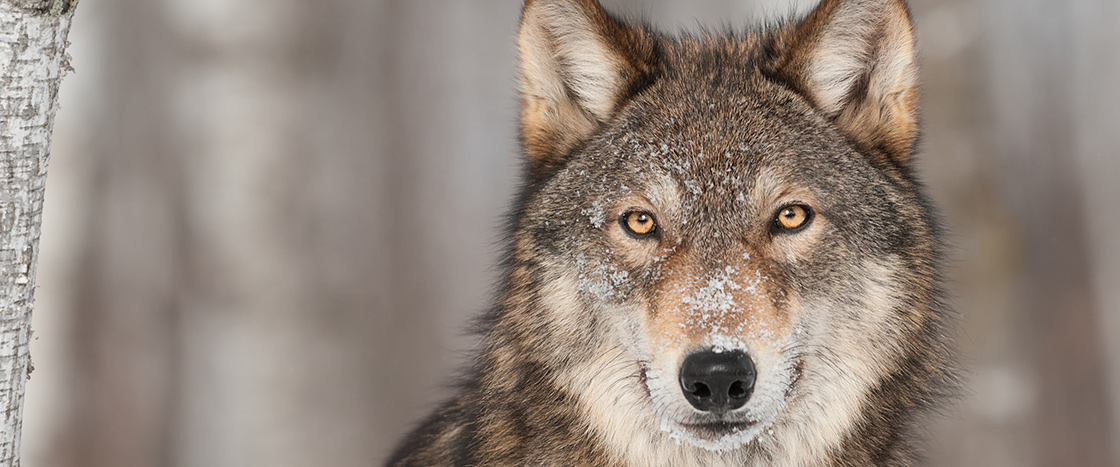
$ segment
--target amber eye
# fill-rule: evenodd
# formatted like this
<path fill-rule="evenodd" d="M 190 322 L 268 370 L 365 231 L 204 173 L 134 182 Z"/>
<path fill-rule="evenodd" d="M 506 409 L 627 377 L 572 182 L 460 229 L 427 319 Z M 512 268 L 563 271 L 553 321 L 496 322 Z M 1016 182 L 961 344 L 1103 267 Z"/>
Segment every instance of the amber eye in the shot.
<path fill-rule="evenodd" d="M 622 215 L 620 220 L 622 225 L 626 228 L 629 233 L 636 236 L 646 236 L 650 235 L 656 231 L 657 224 L 653 217 L 650 213 L 642 211 L 630 211 Z"/>
<path fill-rule="evenodd" d="M 808 224 L 812 216 L 812 211 L 808 206 L 799 204 L 786 206 L 779 210 L 775 220 L 775 228 L 779 231 L 783 231 L 787 232 L 800 230 Z"/>

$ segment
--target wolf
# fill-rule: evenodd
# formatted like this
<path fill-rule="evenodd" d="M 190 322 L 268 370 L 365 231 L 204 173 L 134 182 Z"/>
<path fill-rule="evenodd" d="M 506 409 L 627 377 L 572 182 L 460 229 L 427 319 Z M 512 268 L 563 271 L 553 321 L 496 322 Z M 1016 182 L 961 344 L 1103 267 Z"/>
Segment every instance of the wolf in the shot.
<path fill-rule="evenodd" d="M 920 459 L 921 424 L 956 386 L 949 310 L 943 298 L 939 225 L 915 170 L 919 97 L 914 26 L 905 0 L 823 0 L 805 17 L 750 30 L 670 36 L 608 13 L 596 0 L 527 0 L 518 33 L 521 85 L 520 135 L 525 163 L 524 185 L 510 218 L 509 239 L 495 304 L 479 322 L 481 344 L 455 395 L 409 435 L 391 456 L 388 465 L 711 466 L 908 466 Z"/>

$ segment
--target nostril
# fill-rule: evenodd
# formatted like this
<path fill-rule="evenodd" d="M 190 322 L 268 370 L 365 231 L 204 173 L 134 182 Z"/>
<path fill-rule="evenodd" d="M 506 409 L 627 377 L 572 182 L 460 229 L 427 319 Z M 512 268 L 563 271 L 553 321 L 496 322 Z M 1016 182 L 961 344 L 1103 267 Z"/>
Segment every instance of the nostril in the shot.
<path fill-rule="evenodd" d="M 733 399 L 743 399 L 747 397 L 747 392 L 744 388 L 744 385 L 742 381 L 737 380 L 731 384 L 728 391 L 728 395 Z"/>
<path fill-rule="evenodd" d="M 711 391 L 709 387 L 705 384 L 700 382 L 694 384 L 694 388 L 691 392 L 692 395 L 698 398 L 705 399 L 709 398 L 711 395 Z"/>

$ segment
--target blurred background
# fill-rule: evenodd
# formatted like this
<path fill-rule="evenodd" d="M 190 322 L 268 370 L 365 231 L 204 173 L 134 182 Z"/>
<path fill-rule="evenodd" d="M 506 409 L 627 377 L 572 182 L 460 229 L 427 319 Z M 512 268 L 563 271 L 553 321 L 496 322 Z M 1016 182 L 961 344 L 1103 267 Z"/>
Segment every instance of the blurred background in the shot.
<path fill-rule="evenodd" d="M 463 332 L 464 324 L 487 306 L 494 278 L 499 228 L 519 175 L 514 39 L 521 2 L 444 0 L 101 0 L 81 4 L 71 34 L 74 73 L 63 84 L 47 193 L 32 347 L 35 366 L 25 408 L 24 465 L 31 467 L 250 466 L 379 466 L 397 439 L 448 393 L 446 384 L 476 339 Z M 1120 3 L 1113 0 L 911 0 L 921 41 L 925 133 L 920 170 L 946 221 L 953 250 L 949 275 L 970 382 L 967 397 L 941 421 L 928 427 L 933 466 L 1120 466 L 1120 71 Z M 809 10 L 814 0 L 605 0 L 612 11 L 645 17 L 665 30 L 696 30 L 699 24 L 744 25 Z"/>

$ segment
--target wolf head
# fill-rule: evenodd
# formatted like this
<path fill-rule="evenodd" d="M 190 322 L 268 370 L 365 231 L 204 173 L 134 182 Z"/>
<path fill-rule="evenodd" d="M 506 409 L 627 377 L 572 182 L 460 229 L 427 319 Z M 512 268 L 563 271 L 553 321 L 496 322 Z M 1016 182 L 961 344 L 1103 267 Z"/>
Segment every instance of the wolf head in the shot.
<path fill-rule="evenodd" d="M 917 88 L 914 31 L 903 0 L 825 0 L 802 21 L 745 34 L 671 38 L 612 17 L 595 0 L 528 0 L 520 26 L 521 133 L 528 169 L 525 196 L 514 218 L 514 239 L 503 309 L 494 326 L 518 343 L 495 359 L 530 359 L 551 371 L 553 382 L 577 401 L 591 432 L 638 464 L 647 456 L 730 455 L 820 459 L 860 437 L 886 436 L 907 424 L 914 409 L 932 398 L 943 373 L 935 227 L 910 168 L 917 135 Z"/>

